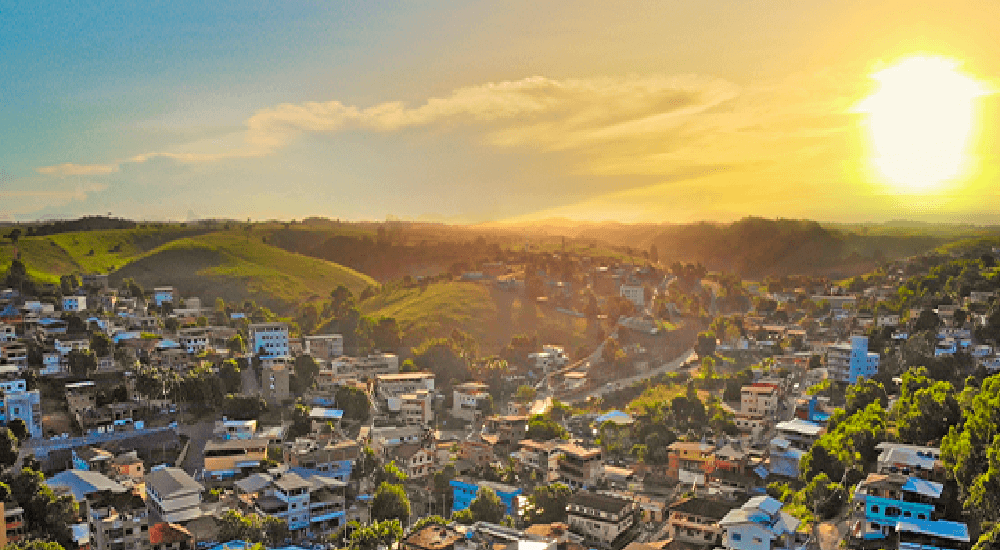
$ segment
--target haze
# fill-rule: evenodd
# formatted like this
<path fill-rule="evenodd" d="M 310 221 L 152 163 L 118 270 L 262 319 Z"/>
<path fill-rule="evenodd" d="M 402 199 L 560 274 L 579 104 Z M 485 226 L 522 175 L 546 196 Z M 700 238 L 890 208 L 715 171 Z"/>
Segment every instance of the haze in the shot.
<path fill-rule="evenodd" d="M 998 168 L 997 140 L 1000 7 L 996 2 L 884 2 L 711 2 L 559 2 L 249 3 L 172 2 L 91 8 L 53 3 L 19 3 L 0 14 L 0 52 L 4 82 L 0 115 L 0 213 L 7 221 L 103 214 L 150 219 L 189 219 L 206 217 L 383 219 L 388 216 L 451 222 L 512 222 L 554 218 L 656 222 L 736 219 L 748 215 L 854 222 L 904 218 L 939 222 L 995 223 Z M 921 66 L 935 66 L 889 82 L 885 68 Z"/>

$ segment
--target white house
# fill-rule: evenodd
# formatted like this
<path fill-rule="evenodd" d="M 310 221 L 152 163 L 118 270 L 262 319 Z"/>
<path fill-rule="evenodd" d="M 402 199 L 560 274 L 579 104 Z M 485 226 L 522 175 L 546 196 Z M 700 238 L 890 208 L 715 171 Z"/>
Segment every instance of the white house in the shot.
<path fill-rule="evenodd" d="M 759 496 L 751 499 L 739 508 L 735 508 L 725 515 L 719 523 L 723 530 L 723 548 L 735 550 L 764 550 L 791 549 L 799 547 L 795 541 L 795 533 L 800 521 L 787 513 L 781 511 L 782 502 L 767 496 Z"/>
<path fill-rule="evenodd" d="M 489 397 L 488 388 L 485 384 L 477 382 L 467 382 L 453 387 L 453 399 L 452 416 L 472 422 L 480 419 L 483 415 L 482 405 L 487 401 Z"/>
<path fill-rule="evenodd" d="M 289 329 L 287 323 L 276 322 L 274 323 L 259 323 L 251 324 L 248 330 L 249 350 L 251 354 L 262 358 L 286 357 L 290 356 Z"/>
<path fill-rule="evenodd" d="M 201 507 L 203 486 L 196 481 L 182 469 L 175 467 L 166 467 L 152 470 L 145 478 L 145 485 L 148 507 L 160 520 L 172 523 L 184 522 L 201 517 L 203 513 Z"/>
<path fill-rule="evenodd" d="M 86 296 L 64 296 L 62 299 L 62 310 L 68 312 L 77 312 L 87 310 L 86 300 Z"/>
<path fill-rule="evenodd" d="M 644 289 L 642 285 L 622 284 L 619 289 L 620 295 L 633 303 L 640 312 L 644 309 L 645 300 Z"/>

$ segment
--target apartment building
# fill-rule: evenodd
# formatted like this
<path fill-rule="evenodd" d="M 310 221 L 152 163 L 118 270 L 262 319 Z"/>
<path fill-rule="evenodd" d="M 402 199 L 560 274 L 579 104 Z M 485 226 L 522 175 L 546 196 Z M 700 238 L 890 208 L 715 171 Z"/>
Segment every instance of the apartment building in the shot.
<path fill-rule="evenodd" d="M 96 550 L 150 550 L 149 525 L 149 516 L 146 505 L 142 497 L 130 491 L 119 492 L 101 491 L 88 497 L 86 503 L 86 514 L 91 536 L 91 549 Z"/>
<path fill-rule="evenodd" d="M 286 443 L 283 449 L 283 461 L 288 466 L 315 470 L 326 473 L 335 478 L 345 482 L 349 481 L 354 464 L 359 458 L 359 444 L 353 440 L 333 441 L 322 443 L 314 439 L 306 438 L 298 438 L 293 442 Z"/>
<path fill-rule="evenodd" d="M 252 512 L 286 520 L 293 539 L 300 540 L 312 535 L 321 535 L 335 531 L 346 524 L 347 502 L 346 483 L 330 475 L 312 470 L 295 468 L 279 472 L 258 474 L 237 482 L 234 487 L 238 498 Z"/>
<path fill-rule="evenodd" d="M 615 541 L 624 536 L 635 522 L 638 506 L 634 501 L 614 496 L 585 491 L 580 491 L 571 496 L 567 506 L 567 521 L 571 531 L 583 537 L 587 547 L 610 549 L 615 546 Z"/>
<path fill-rule="evenodd" d="M 9 379 L 0 381 L 0 424 L 5 425 L 16 419 L 23 420 L 32 438 L 43 438 L 42 424 L 41 395 L 39 390 L 27 390 L 26 380 L 21 379 Z"/>
<path fill-rule="evenodd" d="M 911 476 L 892 473 L 888 474 L 869 474 L 865 480 L 859 483 L 854 493 L 854 511 L 851 522 L 850 537 L 858 541 L 897 540 L 900 549 L 930 548 L 949 549 L 966 548 L 970 541 L 967 524 L 941 520 L 935 517 L 936 504 L 940 499 L 944 485 Z"/>
<path fill-rule="evenodd" d="M 289 328 L 286 323 L 274 322 L 272 323 L 255 323 L 250 325 L 248 329 L 248 349 L 249 353 L 262 359 L 280 357 L 290 357 Z"/>
<path fill-rule="evenodd" d="M 214 484 L 226 484 L 248 475 L 250 470 L 257 468 L 267 457 L 268 440 L 264 438 L 247 439 L 211 440 L 205 442 L 203 454 L 205 480 Z"/>
<path fill-rule="evenodd" d="M 668 458 L 667 477 L 685 483 L 696 483 L 703 486 L 706 482 L 705 475 L 713 472 L 715 468 L 715 446 L 707 443 L 695 442 L 683 442 L 677 441 L 668 446 Z"/>
<path fill-rule="evenodd" d="M 149 510 L 160 521 L 165 521 L 171 523 L 182 523 L 203 516 L 201 508 L 203 486 L 181 469 L 176 467 L 153 468 L 145 479 L 145 486 Z"/>
<path fill-rule="evenodd" d="M 426 427 L 430 426 L 434 419 L 433 402 L 433 394 L 425 390 L 419 390 L 413 393 L 403 394 L 399 397 L 399 412 L 400 418 L 403 424 L 409 426 L 422 426 Z"/>
<path fill-rule="evenodd" d="M 787 513 L 781 511 L 782 502 L 767 496 L 759 496 L 751 499 L 740 507 L 730 510 L 719 523 L 723 530 L 722 547 L 728 550 L 757 550 L 761 549 L 780 550 L 791 550 L 798 547 L 796 536 L 799 520 Z"/>
<path fill-rule="evenodd" d="M 87 296 L 64 296 L 61 301 L 61 307 L 63 312 L 76 312 L 85 311 L 87 308 Z"/>
<path fill-rule="evenodd" d="M 294 367 L 290 357 L 273 357 L 261 359 L 261 395 L 267 403 L 280 403 L 291 398 L 290 387 L 290 377 Z"/>
<path fill-rule="evenodd" d="M 499 443 L 510 444 L 516 444 L 525 439 L 529 417 L 525 415 L 507 415 L 503 416 L 496 415 L 486 418 L 486 426 L 490 433 L 496 436 Z"/>
<path fill-rule="evenodd" d="M 228 440 L 238 439 L 243 440 L 254 438 L 258 425 L 257 420 L 233 420 L 223 417 L 222 421 L 216 421 L 212 436 L 219 439 Z"/>
<path fill-rule="evenodd" d="M 391 448 L 386 451 L 386 459 L 393 462 L 408 475 L 410 479 L 418 480 L 432 475 L 436 469 L 433 451 L 417 443 L 396 446 Z"/>
<path fill-rule="evenodd" d="M 683 543 L 695 545 L 721 545 L 723 530 L 719 523 L 733 507 L 735 503 L 708 498 L 695 496 L 678 500 L 668 506 L 668 533 L 673 540 Z"/>
<path fill-rule="evenodd" d="M 375 380 L 379 374 L 394 374 L 399 372 L 399 361 L 397 355 L 385 353 L 379 353 L 361 357 L 349 357 L 343 356 L 330 361 L 328 365 L 319 371 L 316 381 L 319 389 L 325 391 L 333 390 L 348 381 L 364 381 Z"/>
<path fill-rule="evenodd" d="M 861 378 L 870 378 L 878 373 L 880 354 L 868 351 L 868 336 L 852 336 L 850 344 L 835 344 L 827 347 L 827 369 L 829 377 L 834 381 L 854 384 Z"/>
<path fill-rule="evenodd" d="M 404 394 L 410 394 L 423 390 L 433 393 L 435 389 L 435 377 L 433 373 L 427 372 L 411 372 L 404 373 L 376 374 L 375 379 L 375 393 L 378 399 L 384 402 L 399 397 Z"/>

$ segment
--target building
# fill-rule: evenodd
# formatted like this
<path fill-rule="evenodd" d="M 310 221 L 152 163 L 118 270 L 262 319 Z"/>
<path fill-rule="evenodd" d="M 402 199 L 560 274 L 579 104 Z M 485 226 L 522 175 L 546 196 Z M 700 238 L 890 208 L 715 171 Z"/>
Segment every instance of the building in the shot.
<path fill-rule="evenodd" d="M 529 417 L 525 415 L 505 416 L 494 415 L 486 418 L 486 425 L 489 432 L 497 437 L 499 443 L 510 444 L 516 444 L 523 440 L 526 436 Z"/>
<path fill-rule="evenodd" d="M 929 447 L 886 442 L 880 442 L 875 449 L 880 451 L 877 461 L 877 473 L 887 474 L 892 473 L 900 473 L 934 481 L 943 482 L 946 476 L 945 469 L 940 457 L 940 449 L 936 447 Z"/>
<path fill-rule="evenodd" d="M 304 336 L 304 352 L 314 358 L 326 361 L 330 361 L 344 355 L 343 346 L 343 336 L 339 334 L 330 334 L 326 335 Z"/>
<path fill-rule="evenodd" d="M 600 448 L 587 448 L 571 443 L 564 443 L 557 446 L 557 450 L 560 454 L 557 459 L 557 472 L 559 480 L 573 489 L 584 489 L 595 486 L 600 479 L 602 470 L 602 454 Z"/>
<path fill-rule="evenodd" d="M 213 440 L 206 441 L 203 453 L 204 463 L 204 476 L 206 481 L 215 484 L 225 484 L 246 476 L 253 469 L 257 468 L 267 457 L 268 440 L 263 438 L 245 439 Z"/>
<path fill-rule="evenodd" d="M 776 424 L 776 437 L 769 442 L 769 455 L 770 473 L 789 478 L 798 478 L 800 460 L 813 444 L 825 431 L 824 426 L 797 418 Z"/>
<path fill-rule="evenodd" d="M 63 296 L 61 301 L 62 311 L 67 312 L 76 312 L 85 311 L 87 308 L 87 296 Z"/>
<path fill-rule="evenodd" d="M 453 494 L 453 502 L 452 513 L 468 508 L 481 489 L 488 488 L 494 492 L 506 506 L 506 514 L 514 518 L 518 517 L 518 511 L 517 498 L 523 491 L 519 488 L 500 483 L 472 479 L 465 477 L 456 477 L 450 481 Z"/>
<path fill-rule="evenodd" d="M 828 347 L 827 352 L 827 367 L 828 375 L 833 381 L 855 384 L 859 378 L 869 378 L 877 374 L 879 365 L 879 353 L 868 352 L 868 336 L 851 336 L 851 344 L 835 344 Z"/>
<path fill-rule="evenodd" d="M 146 505 L 142 497 L 130 491 L 117 492 L 111 491 L 101 491 L 88 497 L 86 501 L 86 514 L 91 536 L 91 549 L 96 550 L 119 550 L 123 549 L 150 550 L 149 523 L 149 516 Z"/>
<path fill-rule="evenodd" d="M 685 442 L 677 441 L 668 446 L 668 459 L 667 476 L 682 483 L 702 485 L 706 483 L 706 474 L 713 473 L 715 466 L 715 448 L 712 444 L 697 442 Z"/>
<path fill-rule="evenodd" d="M 196 481 L 182 469 L 175 467 L 158 468 L 154 468 L 145 478 L 145 485 L 148 505 L 150 512 L 154 514 L 157 520 L 173 523 L 183 523 L 202 516 L 201 506 L 203 486 Z"/>
<path fill-rule="evenodd" d="M 173 287 L 169 286 L 162 287 L 154 287 L 154 301 L 157 307 L 161 307 L 166 303 L 173 305 L 175 298 L 175 291 Z"/>
<path fill-rule="evenodd" d="M 433 394 L 425 390 L 419 390 L 416 392 L 408 394 L 404 394 L 399 397 L 399 411 L 400 417 L 404 425 L 411 426 L 422 426 L 426 427 L 430 426 L 434 419 L 433 404 Z"/>
<path fill-rule="evenodd" d="M 149 530 L 149 542 L 152 550 L 194 550 L 195 546 L 195 542 L 194 537 L 188 529 L 180 525 L 163 522 L 152 525 Z"/>
<path fill-rule="evenodd" d="M 313 470 L 295 468 L 277 472 L 256 474 L 236 483 L 234 487 L 238 498 L 250 511 L 266 516 L 276 517 L 286 521 L 293 539 L 300 540 L 311 535 L 320 535 L 332 532 L 346 524 L 347 506 L 347 483 L 333 476 Z"/>
<path fill-rule="evenodd" d="M 22 539 L 27 531 L 25 525 L 24 510 L 13 502 L 0 502 L 0 512 L 3 518 L 4 524 L 0 531 L 0 544 L 3 548 L 12 543 L 16 543 Z"/>
<path fill-rule="evenodd" d="M 456 543 L 465 541 L 465 535 L 448 527 L 434 524 L 431 524 L 418 531 L 411 532 L 400 544 L 401 550 L 454 550 Z"/>
<path fill-rule="evenodd" d="M 423 439 L 425 431 L 423 428 L 416 426 L 406 426 L 402 427 L 374 427 L 369 432 L 368 441 L 373 449 L 379 453 L 384 453 L 387 448 L 402 444 L 419 442 Z"/>
<path fill-rule="evenodd" d="M 770 384 L 755 384 L 741 387 L 741 412 L 746 415 L 761 418 L 772 418 L 777 413 L 780 401 L 779 391 L 777 386 Z"/>
<path fill-rule="evenodd" d="M 289 330 L 287 323 L 273 322 L 271 323 L 255 323 L 250 325 L 248 329 L 248 349 L 251 355 L 261 358 L 290 357 Z"/>
<path fill-rule="evenodd" d="M 233 420 L 223 417 L 222 421 L 216 421 L 213 436 L 220 439 L 228 440 L 239 439 L 244 440 L 253 438 L 257 430 L 257 420 Z"/>
<path fill-rule="evenodd" d="M 14 379 L 10 380 L 0 381 L 0 424 L 7 426 L 14 420 L 19 419 L 24 422 L 32 438 L 43 438 L 42 424 L 41 395 L 39 390 L 27 391 L 25 379 Z"/>
<path fill-rule="evenodd" d="M 365 357 L 339 357 L 331 361 L 325 368 L 321 368 L 317 376 L 317 385 L 320 390 L 331 390 L 349 380 L 365 381 L 374 380 L 381 374 L 393 374 L 399 372 L 399 361 L 397 355 L 385 353 L 370 354 Z"/>
<path fill-rule="evenodd" d="M 290 376 L 293 369 L 290 357 L 275 357 L 262 359 L 261 364 L 262 371 L 261 380 L 261 395 L 267 403 L 279 403 L 287 400 L 291 398 L 290 389 Z"/>
<path fill-rule="evenodd" d="M 404 373 L 376 374 L 375 379 L 375 393 L 378 399 L 384 402 L 399 398 L 404 394 L 412 394 L 420 390 L 424 390 L 433 394 L 435 387 L 435 374 L 428 372 L 410 372 Z M 390 410 L 393 405 L 390 401 Z"/>
<path fill-rule="evenodd" d="M 669 505 L 668 509 L 667 532 L 672 539 L 684 543 L 696 545 L 708 545 L 712 546 L 721 544 L 723 531 L 719 523 L 726 514 L 734 507 L 734 503 L 714 499 L 695 496 L 678 500 Z"/>
<path fill-rule="evenodd" d="M 412 443 L 396 446 L 391 448 L 386 451 L 386 456 L 389 461 L 393 461 L 401 469 L 412 479 L 421 479 L 433 474 L 435 470 L 435 465 L 434 454 L 432 450 L 417 443 Z"/>
<path fill-rule="evenodd" d="M 333 441 L 322 443 L 314 439 L 304 438 L 298 438 L 293 442 L 286 443 L 283 449 L 283 462 L 290 467 L 296 467 L 320 471 L 345 482 L 349 481 L 354 464 L 359 458 L 359 444 L 353 440 Z"/>
<path fill-rule="evenodd" d="M 719 523 L 723 530 L 723 548 L 734 550 L 756 550 L 761 549 L 782 550 L 798 548 L 795 534 L 800 521 L 789 514 L 781 511 L 782 503 L 773 498 L 762 495 L 751 499 L 740 507 L 730 510 Z"/>
<path fill-rule="evenodd" d="M 619 288 L 619 295 L 633 303 L 638 311 L 640 312 L 644 310 L 645 300 L 645 291 L 642 285 L 626 284 L 622 284 Z"/>
<path fill-rule="evenodd" d="M 571 530 L 578 535 L 582 536 L 587 547 L 610 549 L 617 547 L 616 543 L 634 524 L 638 509 L 637 504 L 633 501 L 618 497 L 586 491 L 582 491 L 570 496 L 567 507 L 567 522 Z"/>
<path fill-rule="evenodd" d="M 854 513 L 851 520 L 850 538 L 867 542 L 899 540 L 899 548 L 926 548 L 931 546 L 920 546 L 915 543 L 928 544 L 937 548 L 965 548 L 970 541 L 966 524 L 935 519 L 936 504 L 940 499 L 944 485 L 911 476 L 892 473 L 887 474 L 869 474 L 865 480 L 859 483 L 854 493 Z"/>
<path fill-rule="evenodd" d="M 453 397 L 452 416 L 470 422 L 475 422 L 481 419 L 484 415 L 484 410 L 490 398 L 487 385 L 479 382 L 466 382 L 453 387 Z"/>
<path fill-rule="evenodd" d="M 481 467 L 485 467 L 494 461 L 495 456 L 493 446 L 481 441 L 471 441 L 467 440 L 459 443 L 457 456 L 458 460 L 463 461 L 474 466 Z"/>

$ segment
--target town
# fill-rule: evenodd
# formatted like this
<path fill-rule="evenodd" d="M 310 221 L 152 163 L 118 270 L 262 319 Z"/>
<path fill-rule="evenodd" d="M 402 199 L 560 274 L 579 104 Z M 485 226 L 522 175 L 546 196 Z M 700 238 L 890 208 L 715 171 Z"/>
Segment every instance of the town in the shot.
<path fill-rule="evenodd" d="M 884 263 L 871 273 L 837 282 L 822 277 L 788 276 L 752 281 L 692 264 L 661 265 L 652 249 L 637 263 L 550 252 L 467 265 L 435 280 L 407 277 L 403 284 L 419 290 L 437 284 L 478 286 L 522 297 L 533 308 L 585 324 L 596 345 L 577 345 L 518 334 L 499 356 L 478 357 L 474 338 L 463 332 L 405 347 L 394 319 L 346 323 L 357 297 L 344 286 L 333 291 L 323 312 L 342 332 L 324 332 L 310 315 L 286 319 L 252 302 L 208 301 L 167 285 L 144 289 L 135 280 L 98 273 L 63 273 L 58 284 L 38 284 L 15 258 L 0 293 L 0 437 L 2 545 L 47 540 L 69 550 L 168 550 L 265 548 L 614 550 L 858 548 L 965 549 L 984 537 L 1000 538 L 997 402 L 1000 396 L 1000 309 L 996 247 L 976 244 Z"/>

